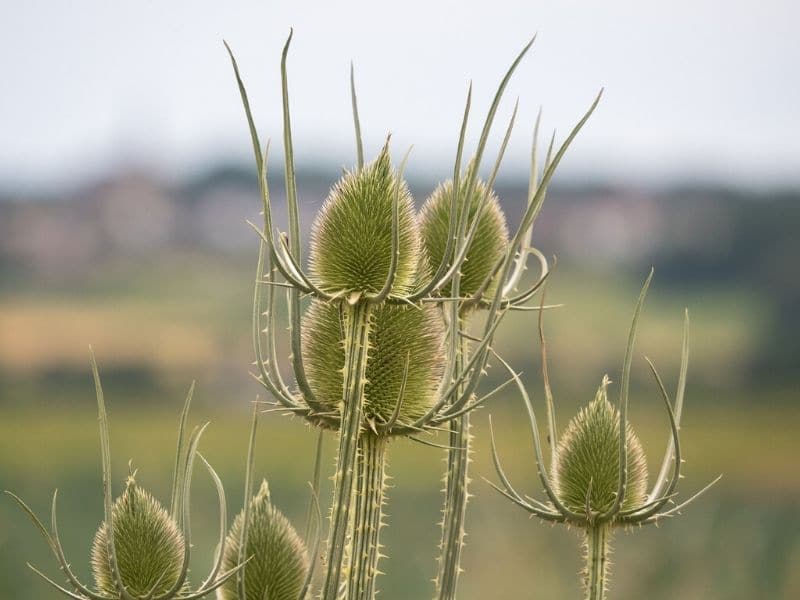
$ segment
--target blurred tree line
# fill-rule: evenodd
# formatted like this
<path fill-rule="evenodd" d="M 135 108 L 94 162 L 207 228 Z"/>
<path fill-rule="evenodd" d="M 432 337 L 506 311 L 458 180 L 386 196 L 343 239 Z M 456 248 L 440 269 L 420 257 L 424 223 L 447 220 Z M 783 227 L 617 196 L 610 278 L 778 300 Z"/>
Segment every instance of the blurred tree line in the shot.
<path fill-rule="evenodd" d="M 796 380 L 800 357 L 800 211 L 800 194 L 792 191 L 779 191 L 768 193 L 750 193 L 716 188 L 698 189 L 685 188 L 672 190 L 664 200 L 674 206 L 674 214 L 695 215 L 699 202 L 711 209 L 717 219 L 725 221 L 720 239 L 707 240 L 700 236 L 682 243 L 664 245 L 651 259 L 663 279 L 676 286 L 703 287 L 718 285 L 739 285 L 756 290 L 771 306 L 769 327 L 760 338 L 762 344 L 754 353 L 753 374 L 761 383 L 776 386 L 787 385 Z M 718 227 L 711 227 L 708 234 L 713 236 Z"/>

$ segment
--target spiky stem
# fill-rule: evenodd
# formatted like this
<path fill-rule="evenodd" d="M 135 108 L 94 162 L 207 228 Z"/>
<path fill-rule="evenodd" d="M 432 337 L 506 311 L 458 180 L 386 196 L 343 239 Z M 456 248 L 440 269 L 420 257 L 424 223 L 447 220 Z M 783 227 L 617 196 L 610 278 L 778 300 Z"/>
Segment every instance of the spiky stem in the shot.
<path fill-rule="evenodd" d="M 379 538 L 383 515 L 382 510 L 385 486 L 385 451 L 387 444 L 387 438 L 366 433 L 360 438 L 357 472 L 355 509 L 351 547 L 351 559 L 352 563 L 349 575 L 348 598 L 354 600 L 372 600 L 375 596 L 375 580 L 378 572 L 377 566 L 381 556 Z"/>
<path fill-rule="evenodd" d="M 456 597 L 457 583 L 461 571 L 460 563 L 465 534 L 465 519 L 468 496 L 468 478 L 470 431 L 470 416 L 468 412 L 450 422 L 449 447 L 447 454 L 447 467 L 445 486 L 445 500 L 443 509 L 442 536 L 440 545 L 441 553 L 437 583 L 437 596 L 439 600 L 452 600 Z M 468 349 L 468 339 L 461 336 L 455 358 L 455 373 L 460 373 L 465 363 Z M 463 319 L 459 317 L 457 328 L 450 334 L 459 335 L 463 325 Z M 457 396 L 463 391 L 459 390 Z"/>
<path fill-rule="evenodd" d="M 365 374 L 368 356 L 371 304 L 361 301 L 353 305 L 344 304 L 345 328 L 345 359 L 342 414 L 336 472 L 334 478 L 334 493 L 330 516 L 331 523 L 328 542 L 325 579 L 321 596 L 323 600 L 336 600 L 339 596 L 343 573 L 346 567 L 345 552 L 348 531 L 351 520 L 351 509 L 355 480 L 354 476 L 358 453 L 358 443 L 362 422 L 364 390 L 366 382 Z"/>
<path fill-rule="evenodd" d="M 598 524 L 588 529 L 586 535 L 586 571 L 585 575 L 586 595 L 586 600 L 606 600 L 608 563 L 607 557 L 609 548 L 610 526 L 606 524 Z"/>

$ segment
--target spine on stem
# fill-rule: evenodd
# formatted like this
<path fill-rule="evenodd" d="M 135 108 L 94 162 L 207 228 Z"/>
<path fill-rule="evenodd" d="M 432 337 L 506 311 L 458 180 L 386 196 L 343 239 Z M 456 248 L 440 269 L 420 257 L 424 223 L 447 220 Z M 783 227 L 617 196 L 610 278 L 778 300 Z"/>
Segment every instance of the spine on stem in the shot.
<path fill-rule="evenodd" d="M 369 337 L 371 304 L 361 301 L 352 306 L 344 305 L 346 326 L 343 400 L 336 473 L 334 477 L 334 493 L 330 516 L 330 529 L 327 548 L 326 573 L 321 596 L 323 600 L 336 600 L 339 596 L 344 572 L 347 567 L 345 550 L 350 522 L 360 433 L 362 421 L 364 392 L 366 381 L 365 375 L 369 350 Z"/>
<path fill-rule="evenodd" d="M 595 524 L 586 531 L 586 571 L 585 575 L 586 595 L 586 600 L 605 600 L 606 596 L 610 529 L 609 524 Z"/>
<path fill-rule="evenodd" d="M 445 480 L 445 500 L 443 510 L 442 533 L 440 545 L 441 553 L 437 583 L 437 600 L 454 600 L 456 596 L 458 578 L 461 571 L 460 563 L 465 534 L 465 524 L 466 508 L 469 496 L 467 488 L 469 481 L 468 475 L 470 438 L 470 416 L 468 412 L 450 422 L 449 445 L 447 452 L 447 468 Z M 464 336 L 458 342 L 458 350 L 455 357 L 455 373 L 460 373 L 466 360 L 468 341 Z M 459 317 L 457 327 L 452 335 L 459 335 L 464 321 Z M 460 396 L 463 390 L 459 389 L 456 396 Z"/>
<path fill-rule="evenodd" d="M 443 307 L 450 337 L 446 354 L 455 378 L 462 376 L 467 359 L 468 341 L 461 335 L 466 319 L 478 306 L 480 300 L 499 293 L 496 286 L 505 276 L 497 277 L 496 267 L 508 252 L 508 231 L 498 198 L 491 188 L 494 175 L 486 183 L 477 177 L 479 155 L 467 168 L 462 179 L 459 145 L 459 157 L 453 179 L 438 186 L 422 208 L 420 220 L 424 243 L 432 264 L 447 264 L 452 272 L 451 280 L 439 290 L 443 296 L 463 299 Z M 465 517 L 468 498 L 468 471 L 470 456 L 470 416 L 466 413 L 450 421 L 448 451 L 439 563 L 436 585 L 436 599 L 453 600 L 456 596 L 465 531 Z M 461 397 L 465 390 L 463 384 L 455 390 L 455 398 Z"/>
<path fill-rule="evenodd" d="M 351 559 L 352 563 L 349 574 L 348 597 L 353 600 L 372 600 L 375 595 L 375 580 L 378 573 L 377 565 L 381 557 L 379 538 L 383 515 L 382 511 L 385 487 L 385 451 L 388 440 L 385 436 L 376 436 L 366 432 L 360 439 L 357 468 L 355 508 L 353 526 Z"/>

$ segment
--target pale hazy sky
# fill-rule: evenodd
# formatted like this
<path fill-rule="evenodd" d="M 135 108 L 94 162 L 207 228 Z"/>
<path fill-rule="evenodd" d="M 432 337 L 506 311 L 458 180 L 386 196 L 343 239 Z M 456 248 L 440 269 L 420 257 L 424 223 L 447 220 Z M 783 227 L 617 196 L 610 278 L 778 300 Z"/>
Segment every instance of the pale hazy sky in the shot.
<path fill-rule="evenodd" d="M 277 2 L 52 0 L 2 1 L 0 15 L 0 184 L 74 181 L 131 160 L 160 168 L 166 175 L 186 173 L 218 159 L 246 159 L 249 145 L 237 91 L 221 39 L 226 38 L 237 52 L 263 136 L 280 137 L 279 52 L 291 25 L 296 29 L 289 65 L 297 163 L 323 160 L 332 165 L 352 164 L 353 148 L 347 79 L 350 59 L 355 60 L 367 152 L 374 155 L 387 131 L 392 131 L 396 155 L 412 143 L 416 146 L 407 169 L 443 177 L 449 171 L 467 83 L 475 80 L 475 117 L 484 114 L 491 94 L 510 61 L 533 33 L 540 33 L 534 48 L 516 75 L 499 116 L 505 121 L 517 96 L 521 103 L 519 122 L 509 152 L 508 172 L 526 162 L 531 128 L 539 105 L 544 106 L 544 126 L 566 133 L 602 85 L 607 89 L 601 106 L 564 163 L 564 175 L 654 182 L 686 175 L 750 185 L 800 183 L 800 8 L 791 0 L 549 1 L 376 1 Z M 475 118 L 470 139 L 478 138 Z"/>

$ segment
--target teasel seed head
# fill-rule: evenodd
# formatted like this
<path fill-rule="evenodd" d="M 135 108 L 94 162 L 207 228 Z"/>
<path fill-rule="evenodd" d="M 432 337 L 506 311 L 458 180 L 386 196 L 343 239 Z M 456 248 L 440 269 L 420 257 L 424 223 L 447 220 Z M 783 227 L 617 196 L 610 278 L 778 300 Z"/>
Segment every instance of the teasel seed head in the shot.
<path fill-rule="evenodd" d="M 414 209 L 413 199 L 405 183 L 392 168 L 387 142 L 377 159 L 359 170 L 347 173 L 335 184 L 312 227 L 309 267 L 321 289 L 332 294 L 363 294 L 378 293 L 384 286 L 391 271 L 392 255 L 394 201 L 399 201 L 399 253 L 396 273 L 390 293 L 394 295 L 406 295 L 412 290 L 415 280 L 421 244 Z"/>
<path fill-rule="evenodd" d="M 364 417 L 384 424 L 392 418 L 402 392 L 396 422 L 401 423 L 412 422 L 427 412 L 434 403 L 444 364 L 444 333 L 441 320 L 432 304 L 415 307 L 385 304 L 376 306 L 372 313 L 369 339 L 370 352 L 366 370 Z M 318 400 L 329 406 L 331 410 L 337 410 L 342 399 L 344 355 L 343 335 L 345 314 L 333 303 L 313 302 L 304 317 L 303 336 L 303 356 L 310 385 Z"/>
<path fill-rule="evenodd" d="M 181 576 L 184 556 L 184 539 L 177 523 L 151 494 L 137 485 L 132 475 L 122 495 L 114 503 L 112 513 L 115 546 L 120 578 L 128 593 L 136 597 L 143 597 L 155 590 L 154 597 L 162 596 L 171 590 Z M 107 527 L 104 522 L 95 535 L 91 551 L 91 564 L 97 590 L 111 597 L 117 597 L 120 593 L 112 572 L 108 548 Z"/>
<path fill-rule="evenodd" d="M 300 597 L 309 569 L 309 557 L 306 547 L 289 521 L 271 502 L 268 484 L 264 479 L 258 492 L 250 501 L 244 558 L 248 561 L 243 570 L 246 587 L 246 598 L 239 598 L 235 576 L 216 591 L 218 600 L 296 600 Z M 243 509 L 234 521 L 226 542 L 223 566 L 224 571 L 236 568 L 239 560 L 245 513 Z"/>
<path fill-rule="evenodd" d="M 593 401 L 583 408 L 571 421 L 559 442 L 553 480 L 555 492 L 565 507 L 575 512 L 586 512 L 587 506 L 592 513 L 602 514 L 613 505 L 619 485 L 620 416 L 618 409 L 608 401 L 607 390 L 610 380 L 605 376 Z M 647 463 L 640 441 L 628 422 L 626 429 L 628 476 L 622 510 L 629 510 L 640 507 L 647 502 Z"/>
<path fill-rule="evenodd" d="M 496 194 L 490 190 L 480 217 L 476 234 L 466 255 L 465 261 L 461 269 L 460 296 L 470 296 L 475 294 L 507 251 L 509 240 L 509 235 L 505 217 Z M 437 187 L 423 206 L 420 216 L 420 226 L 424 245 L 430 258 L 431 264 L 439 264 L 446 247 L 453 189 L 453 180 L 448 180 Z M 486 183 L 477 179 L 469 201 L 468 222 L 473 221 L 482 205 L 487 192 Z M 466 194 L 469 178 L 465 177 L 459 186 L 462 194 Z M 447 296 L 451 295 L 451 286 L 449 282 L 441 290 L 442 295 Z M 484 293 L 491 296 L 498 286 L 493 282 Z"/>

